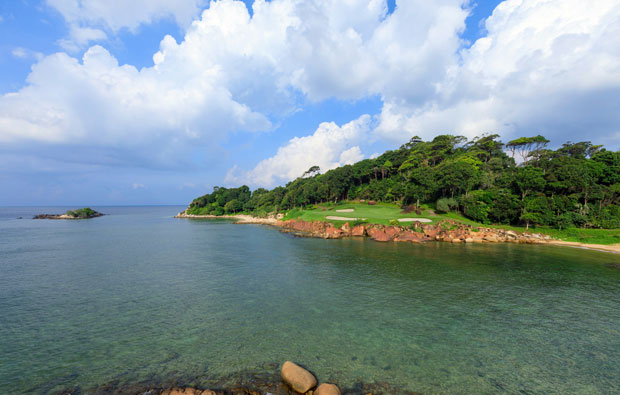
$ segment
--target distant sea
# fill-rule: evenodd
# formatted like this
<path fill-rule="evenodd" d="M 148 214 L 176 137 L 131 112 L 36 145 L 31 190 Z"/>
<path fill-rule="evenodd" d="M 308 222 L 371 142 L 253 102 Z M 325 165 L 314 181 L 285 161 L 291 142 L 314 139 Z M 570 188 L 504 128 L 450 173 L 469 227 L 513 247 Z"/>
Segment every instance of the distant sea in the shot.
<path fill-rule="evenodd" d="M 56 393 L 70 388 L 89 394 L 102 387 L 188 385 L 206 388 L 233 386 L 258 375 L 277 375 L 279 364 L 290 359 L 311 369 L 321 381 L 332 381 L 354 394 L 362 383 L 384 384 L 396 389 L 426 393 L 560 393 L 565 394 L 620 393 L 620 256 L 607 253 L 543 245 L 481 244 L 474 245 L 378 243 L 361 239 L 324 240 L 295 237 L 261 225 L 237 225 L 225 220 L 180 220 L 172 217 L 184 207 L 91 207 L 108 215 L 90 220 L 31 220 L 37 213 L 60 213 L 75 207 L 0 207 L 0 392 L 9 394 L 32 393 Z"/>

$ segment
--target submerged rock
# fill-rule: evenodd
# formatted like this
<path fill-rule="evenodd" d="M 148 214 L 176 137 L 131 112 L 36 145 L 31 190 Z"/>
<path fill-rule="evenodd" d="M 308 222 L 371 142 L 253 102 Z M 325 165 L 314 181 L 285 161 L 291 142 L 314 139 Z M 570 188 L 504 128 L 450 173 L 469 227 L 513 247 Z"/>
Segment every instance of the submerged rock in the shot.
<path fill-rule="evenodd" d="M 341 395 L 341 391 L 340 390 L 337 386 L 333 384 L 323 383 L 314 391 L 314 395 Z"/>
<path fill-rule="evenodd" d="M 305 369 L 290 361 L 286 361 L 282 366 L 281 372 L 283 381 L 287 384 L 294 390 L 302 394 L 307 392 L 317 385 L 317 381 L 313 374 Z"/>
<path fill-rule="evenodd" d="M 213 391 L 209 390 L 201 390 L 193 388 L 174 388 L 166 390 L 165 390 L 160 394 L 163 395 L 215 395 L 217 394 Z"/>

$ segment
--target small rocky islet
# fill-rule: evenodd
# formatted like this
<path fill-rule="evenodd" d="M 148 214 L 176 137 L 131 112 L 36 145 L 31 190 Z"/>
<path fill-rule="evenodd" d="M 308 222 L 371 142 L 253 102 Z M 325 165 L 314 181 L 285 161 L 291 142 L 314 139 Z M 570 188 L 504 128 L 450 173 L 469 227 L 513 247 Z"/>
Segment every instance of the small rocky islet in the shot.
<path fill-rule="evenodd" d="M 69 210 L 62 214 L 38 214 L 33 217 L 33 219 L 70 219 L 68 220 L 77 219 L 87 219 L 99 217 L 105 215 L 92 209 L 88 207 L 80 209 L 73 210 Z"/>

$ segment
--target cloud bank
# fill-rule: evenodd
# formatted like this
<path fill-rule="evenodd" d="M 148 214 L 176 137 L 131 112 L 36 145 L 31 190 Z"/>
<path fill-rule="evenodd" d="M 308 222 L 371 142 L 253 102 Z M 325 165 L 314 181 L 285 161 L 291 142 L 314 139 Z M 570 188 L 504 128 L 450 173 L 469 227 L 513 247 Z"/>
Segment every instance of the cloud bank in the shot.
<path fill-rule="evenodd" d="M 437 87 L 435 94 L 428 96 L 422 105 L 398 102 L 387 96 L 380 118 L 381 122 L 377 132 L 398 142 L 414 134 L 427 137 L 442 131 L 463 134 L 470 137 L 486 132 L 498 132 L 508 137 L 541 133 L 557 142 L 597 138 L 598 143 L 620 144 L 620 112 L 613 109 L 620 108 L 620 4 L 613 0 L 577 1 L 508 0 L 501 3 L 485 23 L 488 34 L 460 53 L 462 60 L 459 65 L 449 68 L 447 77 Z"/>
<path fill-rule="evenodd" d="M 133 30 L 158 18 L 171 17 L 188 28 L 181 43 L 166 35 L 150 66 L 139 70 L 130 65 L 121 65 L 103 46 L 92 46 L 80 60 L 61 52 L 42 58 L 34 67 L 23 90 L 0 96 L 0 142 L 7 144 L 90 145 L 129 153 L 147 149 L 173 163 L 183 150 L 170 147 L 215 146 L 235 132 L 269 131 L 283 119 L 309 103 L 333 99 L 353 102 L 376 95 L 382 99 L 382 108 L 379 114 L 368 114 L 341 127 L 325 120 L 312 135 L 291 140 L 273 157 L 260 162 L 253 170 L 230 172 L 229 180 L 251 180 L 256 185 L 272 185 L 294 178 L 315 164 L 325 169 L 362 158 L 359 140 L 370 135 L 390 144 L 400 144 L 416 134 L 428 139 L 441 132 L 472 136 L 494 131 L 508 138 L 518 135 L 542 134 L 557 141 L 589 139 L 614 146 L 620 144 L 620 16 L 620 4 L 614 0 L 506 0 L 499 5 L 485 23 L 487 34 L 465 49 L 461 37 L 469 11 L 468 0 L 401 0 L 390 15 L 385 0 L 291 0 L 255 1 L 251 17 L 244 3 L 231 0 L 214 1 L 188 26 L 204 2 L 196 0 L 177 2 L 158 1 L 106 2 L 91 0 L 47 0 L 76 30 L 72 41 L 85 43 L 121 29 Z M 324 155 L 315 159 L 305 156 L 308 149 L 324 151 Z"/>

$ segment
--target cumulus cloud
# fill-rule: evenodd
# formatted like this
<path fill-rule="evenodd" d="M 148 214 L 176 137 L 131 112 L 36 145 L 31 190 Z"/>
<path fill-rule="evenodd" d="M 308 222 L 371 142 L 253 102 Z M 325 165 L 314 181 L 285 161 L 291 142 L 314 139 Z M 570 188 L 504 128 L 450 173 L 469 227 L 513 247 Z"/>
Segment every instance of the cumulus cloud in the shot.
<path fill-rule="evenodd" d="M 116 33 L 123 28 L 132 31 L 136 31 L 140 25 L 147 24 L 166 18 L 173 18 L 181 27 L 187 27 L 194 18 L 198 16 L 201 9 L 209 1 L 205 0 L 179 0 L 173 1 L 163 0 L 46 0 L 47 5 L 57 10 L 64 18 L 70 28 L 69 38 L 61 40 L 60 45 L 69 50 L 76 50 L 92 41 L 102 40 L 107 37 L 106 32 Z"/>
<path fill-rule="evenodd" d="M 364 158 L 360 148 L 357 144 L 368 138 L 371 128 L 371 116 L 363 115 L 358 119 L 341 126 L 339 126 L 332 122 L 321 123 L 318 128 L 312 135 L 294 138 L 280 148 L 274 156 L 261 161 L 253 170 L 243 173 L 235 166 L 227 173 L 226 182 L 234 184 L 247 184 L 255 186 L 273 186 L 299 177 L 312 166 L 319 166 L 322 172 L 347 164 L 352 164 Z"/>
<path fill-rule="evenodd" d="M 81 63 L 61 52 L 47 57 L 34 66 L 28 78 L 28 86 L 15 93 L 9 93 L 0 98 L 0 141 L 32 140 L 45 142 L 134 147 L 142 144 L 163 143 L 161 149 L 165 150 L 168 142 L 173 143 L 179 140 L 205 144 L 219 135 L 240 128 L 246 129 L 267 128 L 270 122 L 264 117 L 232 99 L 228 90 L 219 82 L 220 74 L 217 69 L 206 69 L 198 73 L 179 79 L 177 74 L 157 67 L 138 70 L 130 65 L 119 66 L 115 58 L 101 46 L 94 46 L 86 52 Z"/>
<path fill-rule="evenodd" d="M 222 0 L 213 3 L 192 22 L 205 2 L 195 0 L 179 1 L 142 1 L 47 0 L 69 22 L 74 45 L 102 39 L 106 33 L 137 29 L 142 24 L 169 17 L 187 27 L 182 42 L 166 35 L 153 57 L 153 66 L 140 69 L 120 64 L 103 46 L 92 46 L 80 60 L 61 52 L 45 57 L 35 64 L 24 88 L 0 97 L 0 143 L 13 144 L 75 145 L 105 148 L 107 155 L 92 155 L 88 160 L 116 161 L 116 157 L 135 155 L 136 151 L 164 164 L 183 156 L 185 147 L 212 147 L 234 132 L 266 131 L 308 102 L 333 98 L 352 101 L 378 95 L 384 103 L 371 137 L 399 144 L 416 134 L 428 138 L 439 133 L 457 133 L 472 136 L 495 131 L 505 136 L 541 133 L 556 140 L 607 137 L 609 145 L 620 141 L 620 6 L 614 0 L 577 1 L 505 0 L 485 23 L 486 35 L 464 50 L 460 36 L 468 13 L 468 0 L 399 0 L 393 13 L 388 14 L 385 0 L 255 0 L 252 17 L 242 1 Z M 313 135 L 294 139 L 247 174 L 236 169 L 228 179 L 250 179 L 269 185 L 296 177 L 316 163 L 324 169 L 363 158 L 358 138 L 368 138 L 368 122 L 355 121 L 341 127 L 324 122 Z M 326 154 L 315 163 L 302 152 L 306 145 Z M 305 158 L 292 168 L 283 165 L 292 158 Z"/>
<path fill-rule="evenodd" d="M 453 64 L 459 43 L 458 35 L 466 14 L 460 0 L 440 0 L 432 7 L 422 0 L 413 0 L 402 4 L 389 16 L 385 0 L 331 0 L 312 2 L 297 0 L 255 1 L 251 18 L 244 2 L 223 0 L 211 4 L 188 29 L 183 41 L 178 43 L 170 35 L 161 40 L 160 49 L 153 57 L 154 65 L 139 70 L 130 65 L 122 65 L 102 46 L 92 46 L 80 60 L 63 53 L 52 54 L 35 64 L 24 89 L 0 97 L 0 142 L 29 141 L 97 145 L 130 150 L 145 145 L 164 153 L 172 146 L 216 143 L 233 131 L 265 130 L 304 103 L 306 97 L 315 100 L 330 97 L 353 100 L 385 92 L 397 100 L 414 102 L 444 77 L 445 63 Z M 98 20 L 113 30 L 133 26 L 129 20 L 115 21 L 107 17 L 111 6 L 92 1 L 58 1 L 53 3 L 69 21 Z M 80 30 L 88 37 L 96 32 Z"/>
<path fill-rule="evenodd" d="M 446 78 L 437 85 L 437 92 L 427 97 L 423 104 L 402 103 L 386 95 L 377 132 L 394 141 L 402 141 L 414 134 L 427 137 L 443 132 L 459 133 L 471 137 L 486 132 L 498 132 L 508 137 L 519 135 L 541 133 L 557 141 L 593 139 L 596 135 L 598 142 L 620 144 L 620 112 L 614 109 L 620 108 L 620 4 L 612 0 L 597 0 L 590 2 L 575 0 L 551 1 L 529 0 L 508 0 L 501 3 L 487 20 L 485 26 L 488 34 L 461 52 L 462 62 L 459 66 L 450 68 Z"/>

